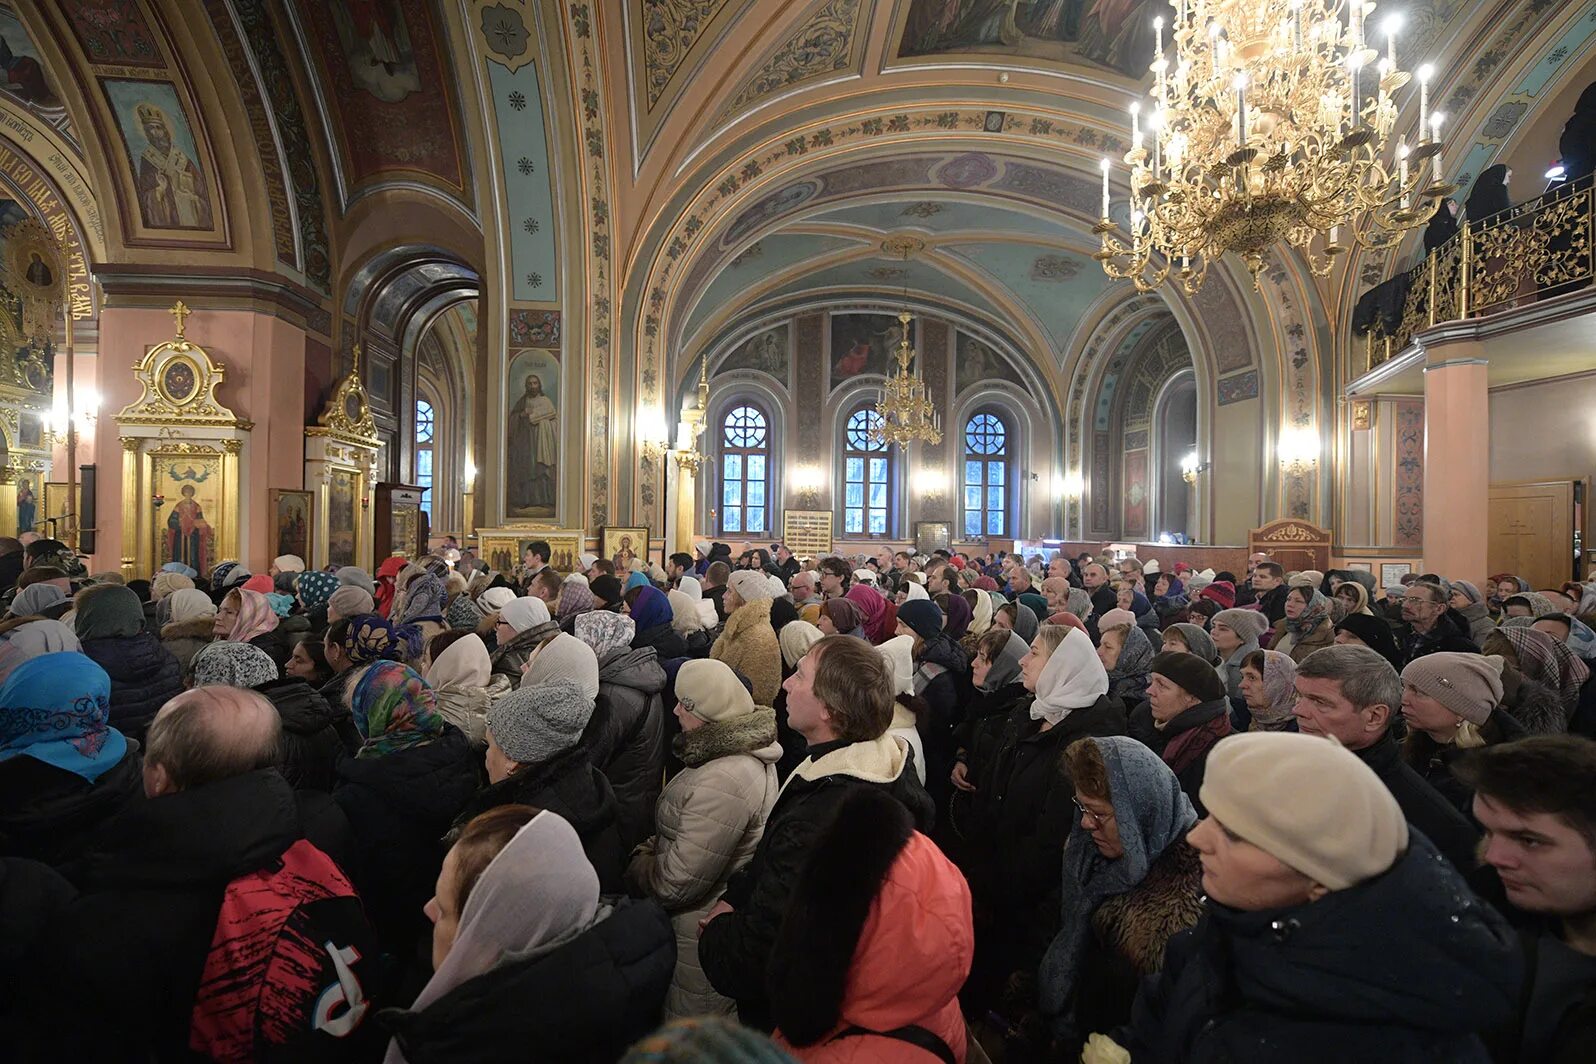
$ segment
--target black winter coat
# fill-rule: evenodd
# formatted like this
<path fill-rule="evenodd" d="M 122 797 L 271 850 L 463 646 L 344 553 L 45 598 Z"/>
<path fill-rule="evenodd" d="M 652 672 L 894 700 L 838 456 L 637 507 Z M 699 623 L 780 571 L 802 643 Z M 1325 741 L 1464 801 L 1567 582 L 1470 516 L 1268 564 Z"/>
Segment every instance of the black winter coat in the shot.
<path fill-rule="evenodd" d="M 39 862 L 20 858 L 0 857 L 0 1045 L 5 1045 L 12 1060 L 30 1059 L 22 1048 L 26 1015 L 15 1008 L 34 976 L 27 958 L 38 942 L 58 922 L 59 916 L 77 894 L 68 881 L 52 868 Z M 50 1052 L 41 1045 L 40 1056 Z"/>
<path fill-rule="evenodd" d="M 347 758 L 338 765 L 333 798 L 346 814 L 359 847 L 351 867 L 346 869 L 367 907 L 373 925 L 390 951 L 407 958 L 416 940 L 431 930 L 422 908 L 433 893 L 438 872 L 447 850 L 441 841 L 457 814 L 477 790 L 481 763 L 462 731 L 448 725 L 439 739 L 374 758 Z"/>
<path fill-rule="evenodd" d="M 1265 614 L 1271 627 L 1285 618 L 1285 607 L 1286 599 L 1290 589 L 1287 585 L 1282 584 L 1263 593 L 1258 599 L 1259 610 Z"/>
<path fill-rule="evenodd" d="M 1410 733 L 1407 742 L 1410 750 L 1422 751 L 1425 756 L 1421 763 L 1408 758 L 1429 786 L 1436 790 L 1463 815 L 1473 821 L 1473 790 L 1455 776 L 1453 769 L 1459 759 L 1465 757 L 1470 752 L 1453 745 L 1439 746 L 1422 733 Z M 1513 741 L 1526 737 L 1526 731 L 1511 715 L 1499 708 L 1494 709 L 1481 729 L 1489 745 Z"/>
<path fill-rule="evenodd" d="M 283 722 L 279 754 L 279 770 L 295 789 L 331 792 L 337 784 L 337 765 L 346 757 L 352 756 L 361 744 L 351 713 L 340 705 L 336 709 L 314 688 L 300 678 L 287 678 L 263 685 L 256 689 L 272 702 Z"/>
<path fill-rule="evenodd" d="M 277 665 L 280 677 L 292 653 L 295 640 L 291 640 L 291 633 L 284 627 L 295 618 L 285 618 L 274 629 L 247 641 L 251 644 L 266 652 Z"/>
<path fill-rule="evenodd" d="M 618 828 L 616 799 L 609 780 L 594 766 L 584 745 L 579 744 L 542 763 L 524 766 L 510 777 L 482 789 L 466 803 L 454 821 L 450 840 L 475 816 L 490 809 L 509 804 L 522 804 L 552 811 L 568 821 L 581 839 L 586 855 L 596 871 L 602 890 L 608 893 L 622 891 L 622 875 L 629 850 L 622 847 Z"/>
<path fill-rule="evenodd" d="M 946 810 L 952 786 L 949 778 L 958 748 L 952 732 L 960 721 L 961 707 L 968 701 L 973 689 L 970 679 L 968 657 L 962 646 L 942 633 L 938 633 L 930 640 L 925 642 L 916 665 L 916 687 L 920 685 L 921 676 L 930 672 L 938 672 L 917 692 L 928 708 L 916 717 L 916 726 L 922 741 L 926 763 L 926 788 L 940 812 Z"/>
<path fill-rule="evenodd" d="M 977 838 L 985 840 L 988 847 L 971 874 L 971 887 L 983 924 L 993 928 L 983 953 L 983 970 L 1006 977 L 1009 972 L 1034 967 L 1059 926 L 1062 849 L 1075 820 L 1073 781 L 1062 766 L 1062 753 L 1073 742 L 1083 737 L 1124 735 L 1126 728 L 1125 710 L 1119 700 L 1104 694 L 1094 705 L 1069 712 L 1059 724 L 1045 731 L 1029 714 L 1033 699 L 1020 701 L 1008 718 L 988 785 L 977 792 Z"/>
<path fill-rule="evenodd" d="M 111 679 L 109 723 L 129 738 L 143 743 L 149 724 L 164 703 L 183 691 L 183 670 L 181 665 L 153 633 L 142 631 L 133 636 L 82 640 L 82 652 L 102 667 Z"/>
<path fill-rule="evenodd" d="M 889 782 L 875 782 L 838 772 L 812 778 L 796 773 L 790 777 L 772 810 L 752 860 L 730 878 L 723 900 L 734 910 L 709 922 L 699 939 L 699 961 L 715 990 L 737 1001 L 741 1022 L 769 1031 L 771 1026 L 766 998 L 766 966 L 790 898 L 816 840 L 832 821 L 845 798 L 857 787 L 878 787 L 902 803 L 914 815 L 917 830 L 929 834 L 934 822 L 934 807 L 912 768 L 911 758 L 904 756 L 899 774 Z M 820 757 L 824 757 L 832 744 L 823 744 Z"/>
<path fill-rule="evenodd" d="M 1479 648 L 1469 635 L 1470 627 L 1457 611 L 1448 609 L 1437 621 L 1428 633 L 1417 633 L 1406 623 L 1394 633 L 1404 664 L 1420 657 L 1439 652 L 1479 653 Z"/>
<path fill-rule="evenodd" d="M 18 551 L 0 557 L 0 593 L 10 591 L 15 585 L 17 579 L 25 568 L 25 555 L 23 551 Z"/>
<path fill-rule="evenodd" d="M 617 825 L 622 848 L 626 853 L 653 834 L 655 807 L 661 791 L 667 747 L 662 695 L 667 680 L 661 657 L 651 646 L 611 652 L 600 665 L 598 700 L 581 742 L 613 788 L 617 807 Z"/>
<path fill-rule="evenodd" d="M 1421 835 L 1413 834 L 1406 854 L 1385 874 L 1312 902 L 1283 909 L 1243 912 L 1210 901 L 1198 925 L 1169 942 L 1162 973 L 1143 982 L 1129 1025 L 1114 1034 L 1135 1060 L 1176 1064 L 1213 1061 L 1287 1061 L 1310 1064 L 1364 1060 L 1392 1063 L 1487 1061 L 1478 1033 L 1504 1023 L 1513 1013 L 1521 968 L 1516 939 L 1501 917 L 1471 894 L 1458 874 Z"/>
<path fill-rule="evenodd" d="M 675 631 L 672 623 L 665 623 L 637 632 L 630 645 L 634 649 L 652 649 L 656 651 L 657 659 L 663 661 L 689 656 L 686 642 L 680 634 Z"/>
<path fill-rule="evenodd" d="M 974 690 L 965 705 L 960 723 L 953 732 L 960 759 L 968 765 L 967 780 L 979 788 L 991 778 L 996 757 L 1010 716 L 1021 700 L 1029 698 L 1029 694 L 1019 680 L 991 692 Z"/>
<path fill-rule="evenodd" d="M 34 956 L 35 980 L 29 991 L 30 1010 L 49 1039 L 55 1060 L 184 1061 L 195 1059 L 187 1047 L 199 979 L 215 932 L 220 902 L 227 883 L 239 875 L 269 866 L 302 834 L 293 792 L 275 769 L 265 769 L 128 806 L 86 845 L 84 858 L 63 870 L 81 893 L 45 935 Z"/>
<path fill-rule="evenodd" d="M 1378 742 L 1354 753 L 1377 774 L 1396 800 L 1409 824 L 1423 833 L 1461 874 L 1467 875 L 1478 863 L 1475 852 L 1480 832 L 1438 791 L 1402 760 L 1400 746 L 1387 732 Z"/>
<path fill-rule="evenodd" d="M 388 1010 L 378 1014 L 378 1022 L 393 1031 L 408 1064 L 583 1064 L 609 1064 L 619 1058 L 632 1043 L 655 1029 L 676 962 L 675 936 L 668 916 L 656 901 L 620 900 L 617 908 L 592 928 L 551 952 L 527 961 L 507 963 L 460 984 L 419 1012 Z"/>
<path fill-rule="evenodd" d="M 75 774 L 27 756 L 18 756 L 0 763 L 0 856 L 28 858 L 58 867 L 80 857 L 87 840 L 128 804 L 143 801 L 142 760 L 137 744 L 131 742 L 123 758 L 91 784 Z"/>
<path fill-rule="evenodd" d="M 1197 704 L 1179 713 L 1160 729 L 1154 728 L 1153 742 L 1147 743 L 1160 756 L 1176 775 L 1184 792 L 1200 817 L 1207 814 L 1200 800 L 1200 790 L 1205 777 L 1206 761 L 1213 747 L 1221 739 L 1231 734 L 1230 703 L 1227 697 Z"/>

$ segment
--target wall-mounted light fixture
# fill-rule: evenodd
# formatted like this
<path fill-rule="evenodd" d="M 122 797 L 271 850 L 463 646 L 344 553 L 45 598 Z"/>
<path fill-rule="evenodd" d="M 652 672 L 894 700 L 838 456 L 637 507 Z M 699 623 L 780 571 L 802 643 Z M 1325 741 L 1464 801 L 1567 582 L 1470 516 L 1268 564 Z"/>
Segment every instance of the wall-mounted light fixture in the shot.
<path fill-rule="evenodd" d="M 1283 470 L 1290 476 L 1301 477 L 1315 469 L 1319 458 L 1320 442 L 1317 434 L 1311 427 L 1298 426 L 1283 429 L 1278 440 L 1278 458 Z"/>
<path fill-rule="evenodd" d="M 659 460 L 669 449 L 669 428 L 662 411 L 656 407 L 644 407 L 638 415 L 637 431 L 641 446 L 641 452 L 645 461 L 651 462 Z"/>
<path fill-rule="evenodd" d="M 948 480 L 945 471 L 928 468 L 923 468 L 916 473 L 914 480 L 915 493 L 927 501 L 944 499 L 948 491 Z"/>
<path fill-rule="evenodd" d="M 820 488 L 823 482 L 823 475 L 819 467 L 812 465 L 801 465 L 794 472 L 793 481 L 800 505 L 805 508 L 812 509 L 818 505 Z"/>
<path fill-rule="evenodd" d="M 1064 476 L 1061 483 L 1062 494 L 1065 499 L 1078 500 L 1084 495 L 1084 479 L 1079 469 L 1070 469 Z"/>
<path fill-rule="evenodd" d="M 1181 477 L 1188 484 L 1195 484 L 1200 474 L 1209 468 L 1210 464 L 1201 461 L 1197 451 L 1193 450 L 1181 460 Z"/>

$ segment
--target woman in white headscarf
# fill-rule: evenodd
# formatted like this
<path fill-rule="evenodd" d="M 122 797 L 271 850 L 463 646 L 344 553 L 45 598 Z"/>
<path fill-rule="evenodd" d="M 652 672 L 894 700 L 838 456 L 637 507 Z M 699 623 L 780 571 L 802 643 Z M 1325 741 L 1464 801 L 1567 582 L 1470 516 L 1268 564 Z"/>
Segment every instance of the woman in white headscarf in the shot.
<path fill-rule="evenodd" d="M 680 581 L 676 590 L 685 596 L 693 605 L 705 630 L 712 632 L 720 625 L 719 617 L 716 612 L 714 602 L 704 597 L 700 580 L 690 576 L 684 576 Z"/>
<path fill-rule="evenodd" d="M 378 1018 L 393 1034 L 384 1064 L 446 1059 L 491 1059 L 503 1056 L 505 1045 L 537 1046 L 539 1056 L 554 1060 L 617 1059 L 628 1045 L 654 1028 L 675 966 L 675 939 L 669 919 L 657 902 L 601 899 L 599 883 L 575 830 L 556 813 L 507 804 L 471 819 L 446 857 L 426 913 L 433 923 L 433 975 L 409 1010 L 385 1010 Z"/>
<path fill-rule="evenodd" d="M 174 591 L 168 599 L 170 619 L 160 630 L 161 642 L 178 660 L 187 674 L 194 656 L 212 640 L 216 605 L 206 593 L 190 588 Z"/>
<path fill-rule="evenodd" d="M 915 641 L 913 635 L 898 635 L 876 648 L 893 675 L 895 703 L 889 733 L 903 738 L 913 752 L 915 769 L 922 785 L 926 783 L 927 773 L 923 743 L 917 728 L 917 714 L 910 704 L 914 698 L 914 676 L 916 669 L 913 653 Z"/>
<path fill-rule="evenodd" d="M 1029 985 L 1042 955 L 1057 929 L 1060 910 L 1060 870 L 1064 843 L 1075 821 L 1074 786 L 1062 757 L 1064 749 L 1080 737 L 1125 735 L 1127 718 L 1122 703 L 1108 695 L 1110 679 L 1088 636 L 1077 628 L 1042 624 L 1020 664 L 1021 681 L 1033 697 L 1017 703 L 996 754 L 990 780 L 975 793 L 973 828 L 978 852 L 970 865 L 977 912 L 989 914 L 986 928 L 977 927 L 977 940 L 993 944 L 971 976 L 975 994 L 986 1001 L 1021 971 Z"/>

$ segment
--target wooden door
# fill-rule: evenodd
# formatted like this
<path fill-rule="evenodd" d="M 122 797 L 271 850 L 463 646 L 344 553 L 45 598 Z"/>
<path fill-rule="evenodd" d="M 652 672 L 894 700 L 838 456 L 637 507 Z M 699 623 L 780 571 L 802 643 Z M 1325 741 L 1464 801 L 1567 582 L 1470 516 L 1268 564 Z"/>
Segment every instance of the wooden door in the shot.
<path fill-rule="evenodd" d="M 1573 573 L 1574 481 L 1551 481 L 1498 485 L 1490 487 L 1488 561 L 1491 573 L 1510 573 L 1528 580 L 1534 589 L 1557 588 Z"/>

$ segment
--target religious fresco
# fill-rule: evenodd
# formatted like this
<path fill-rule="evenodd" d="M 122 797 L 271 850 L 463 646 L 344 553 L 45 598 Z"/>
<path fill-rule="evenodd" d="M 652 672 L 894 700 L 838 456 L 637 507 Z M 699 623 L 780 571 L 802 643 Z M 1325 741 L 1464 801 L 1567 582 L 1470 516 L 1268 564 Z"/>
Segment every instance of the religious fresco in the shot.
<path fill-rule="evenodd" d="M 66 16 L 81 47 L 92 63 L 127 67 L 166 68 L 166 63 L 138 0 L 77 0 L 59 6 Z"/>
<path fill-rule="evenodd" d="M 328 513 L 329 563 L 335 566 L 356 565 L 360 474 L 335 468 L 331 471 L 328 483 Z"/>
<path fill-rule="evenodd" d="M 17 480 L 16 513 L 17 530 L 19 534 L 33 529 L 37 521 L 38 501 L 33 478 L 23 475 Z"/>
<path fill-rule="evenodd" d="M 118 125 L 135 180 L 135 189 L 142 225 L 148 229 L 210 230 L 215 227 L 211 193 L 205 176 L 198 163 L 199 154 L 187 116 L 172 84 L 162 81 L 104 78 L 100 79 Z"/>
<path fill-rule="evenodd" d="M 896 54 L 902 58 L 968 53 L 1026 57 L 1066 63 L 1086 63 L 1105 67 L 1134 78 L 1145 73 L 1154 53 L 1153 10 L 1166 6 L 1156 0 L 1059 0 L 911 0 Z"/>
<path fill-rule="evenodd" d="M 847 71 L 857 71 L 867 34 L 867 23 L 860 23 L 858 16 L 863 0 L 823 0 L 798 30 L 786 39 L 744 83 L 721 114 L 725 117 L 756 105 L 768 97 Z"/>
<path fill-rule="evenodd" d="M 65 110 L 44 67 L 43 61 L 22 23 L 13 11 L 0 6 L 0 76 L 0 92 L 40 111 L 53 112 Z"/>
<path fill-rule="evenodd" d="M 969 389 L 991 381 L 1003 381 L 1025 391 L 1026 386 L 1017 372 L 1007 359 L 986 343 L 960 330 L 956 338 L 955 394 L 960 395 Z"/>
<path fill-rule="evenodd" d="M 157 563 L 161 565 L 174 561 L 188 565 L 204 576 L 216 560 L 216 533 L 213 521 L 222 510 L 220 457 L 166 456 L 157 459 L 155 495 L 167 505 L 164 519 L 157 508 Z"/>
<path fill-rule="evenodd" d="M 848 379 L 861 374 L 887 374 L 891 365 L 891 355 L 903 337 L 902 327 L 895 316 L 882 314 L 834 314 L 830 316 L 831 338 L 831 378 L 828 390 L 833 389 Z"/>
<path fill-rule="evenodd" d="M 346 195 L 364 183 L 387 174 L 422 174 L 443 183 L 458 197 L 466 194 L 447 60 L 443 54 L 431 4 L 424 0 L 301 0 L 296 6 L 331 90 L 329 104 L 346 161 Z"/>
<path fill-rule="evenodd" d="M 558 302 L 560 274 L 556 243 L 556 223 L 543 96 L 537 64 L 525 64 L 513 72 L 497 61 L 487 64 L 494 102 L 493 119 L 499 143 L 507 216 L 511 223 L 503 235 L 510 247 L 512 296 L 518 300 Z"/>
<path fill-rule="evenodd" d="M 560 390 L 560 367 L 553 352 L 535 349 L 518 352 L 510 362 L 506 392 L 510 399 L 505 470 L 506 514 L 513 518 L 553 517 L 556 512 L 559 486 Z"/>
<path fill-rule="evenodd" d="M 724 358 L 715 369 L 716 374 L 737 370 L 751 370 L 767 374 L 786 384 L 788 375 L 789 357 L 789 326 L 784 323 L 749 338 Z"/>

